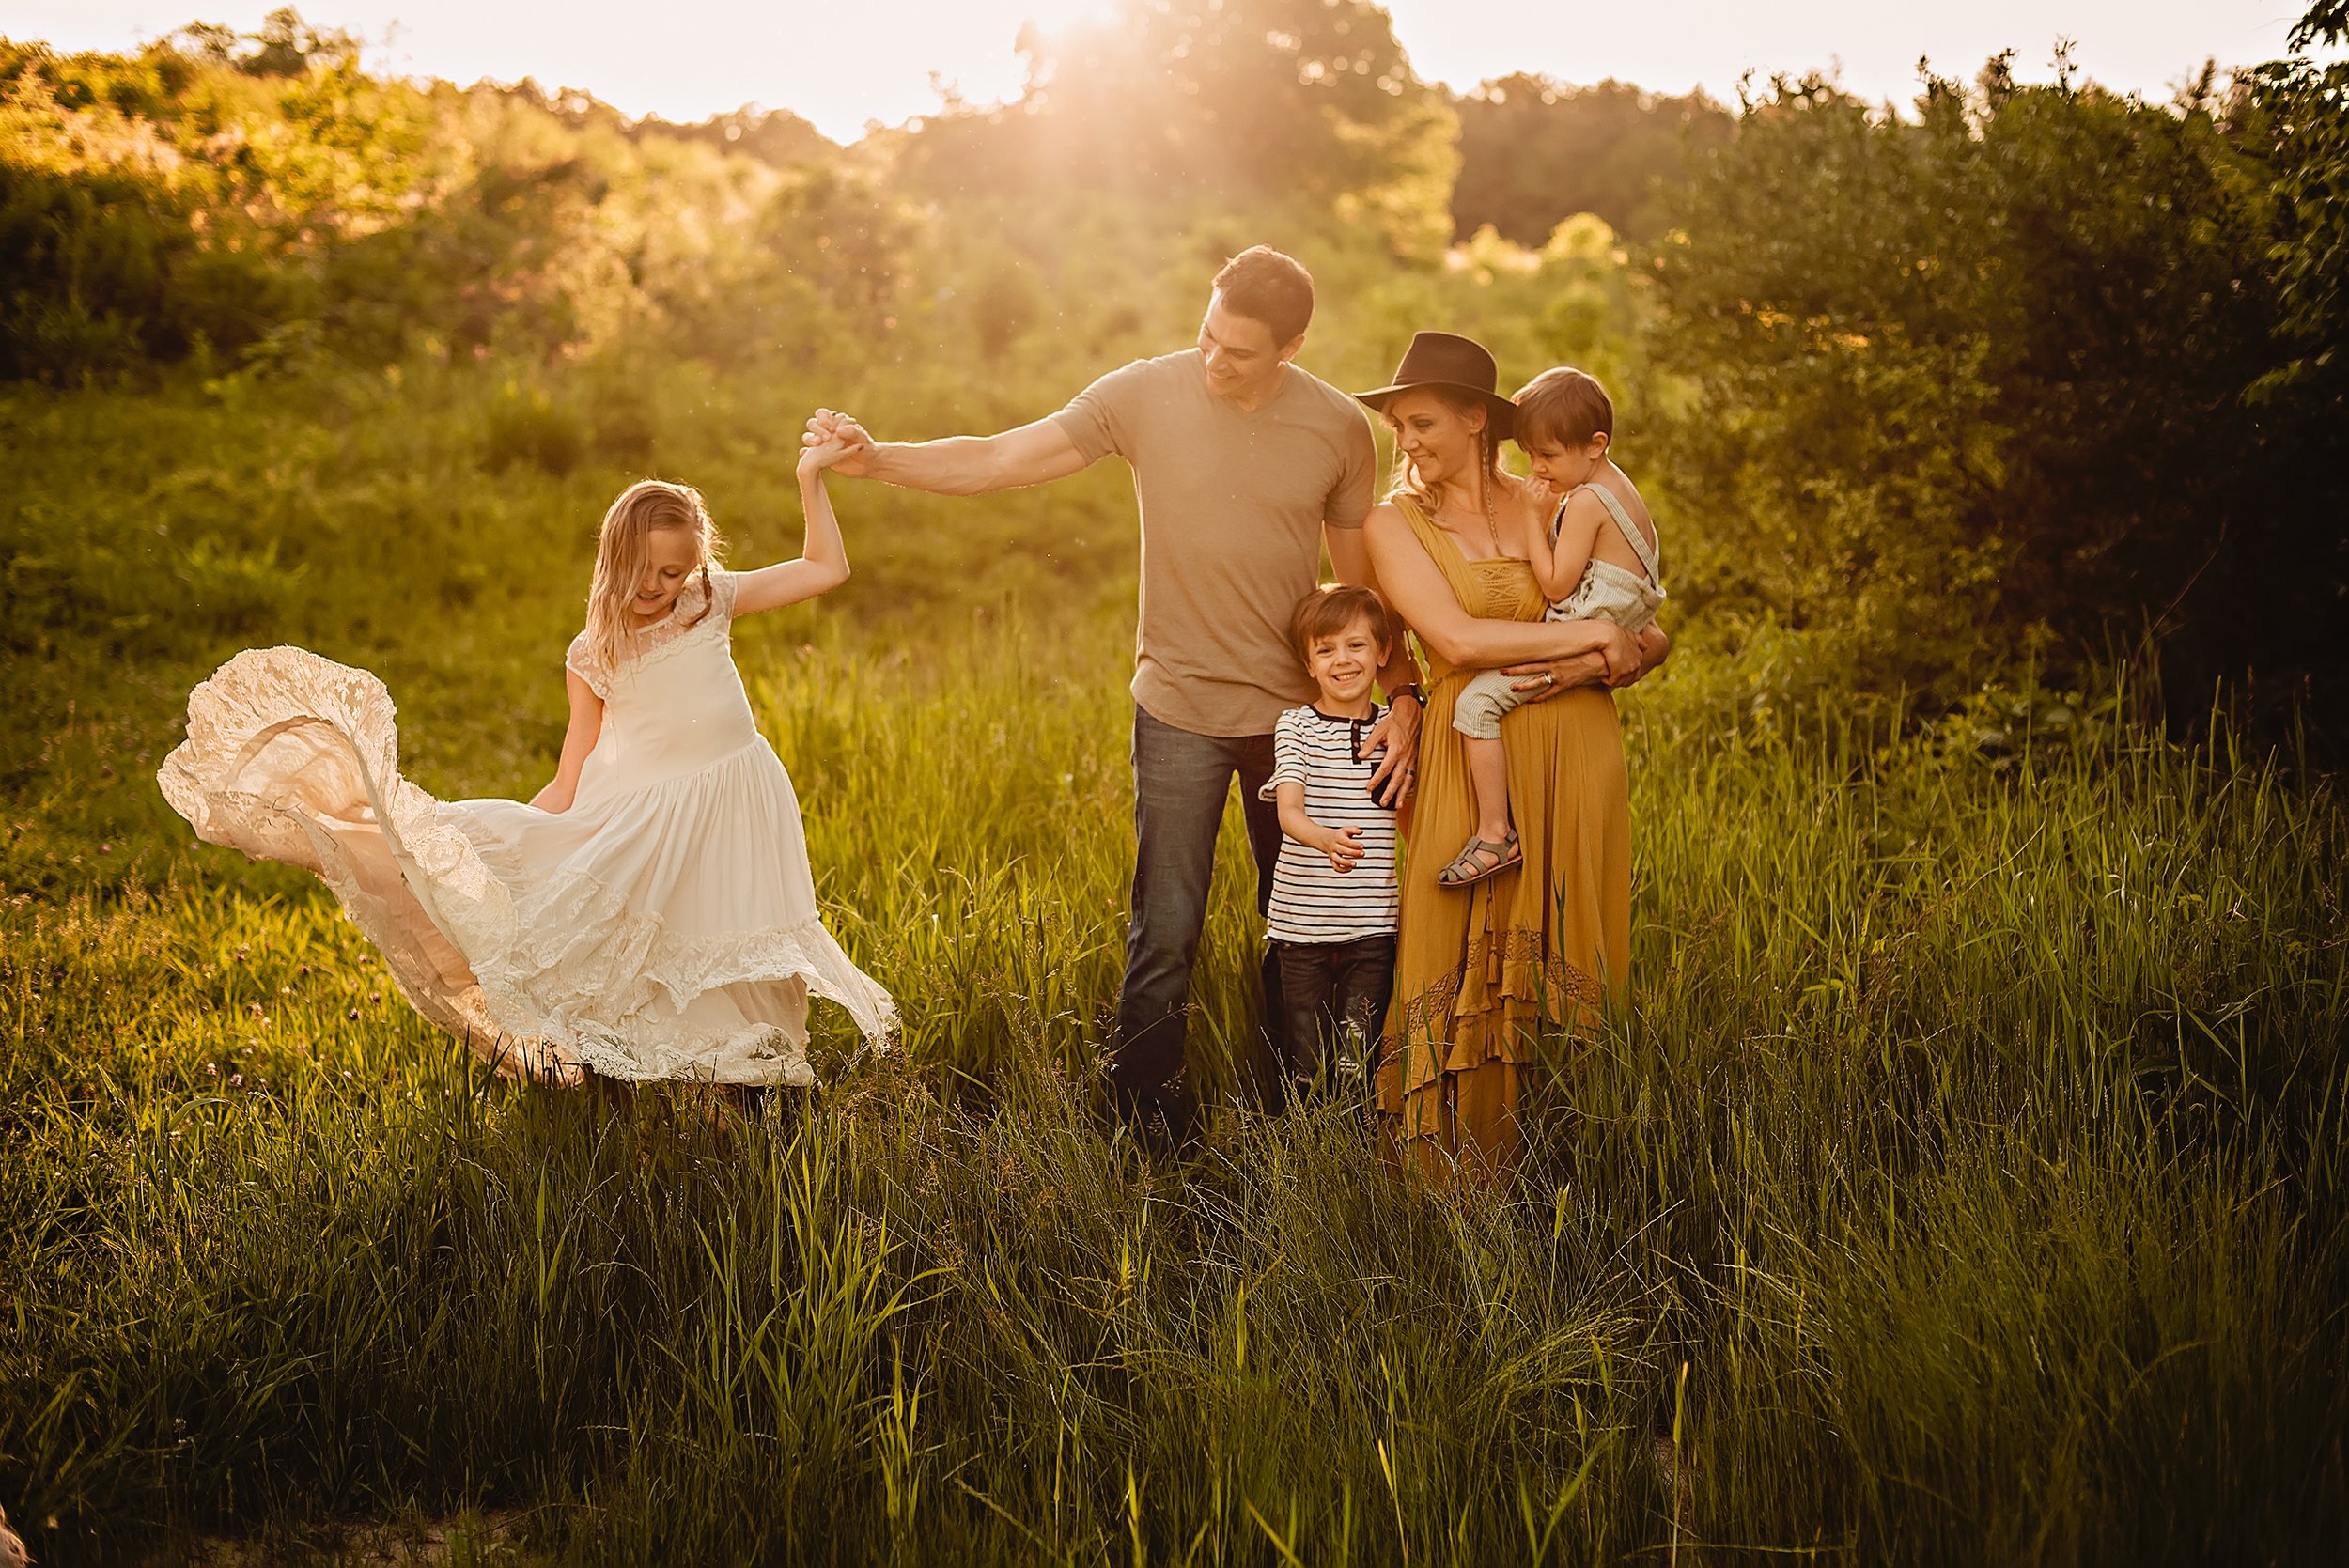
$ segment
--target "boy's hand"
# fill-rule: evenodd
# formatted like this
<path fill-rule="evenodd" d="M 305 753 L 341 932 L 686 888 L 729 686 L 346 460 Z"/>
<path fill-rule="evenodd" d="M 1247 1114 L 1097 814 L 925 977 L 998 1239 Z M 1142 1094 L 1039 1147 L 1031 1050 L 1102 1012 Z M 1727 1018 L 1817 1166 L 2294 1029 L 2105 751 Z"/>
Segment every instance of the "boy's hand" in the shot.
<path fill-rule="evenodd" d="M 1350 828 L 1342 830 L 1321 829 L 1317 841 L 1309 846 L 1325 853 L 1334 871 L 1341 874 L 1349 873 L 1362 857 L 1364 850 L 1360 839 L 1360 830 Z"/>

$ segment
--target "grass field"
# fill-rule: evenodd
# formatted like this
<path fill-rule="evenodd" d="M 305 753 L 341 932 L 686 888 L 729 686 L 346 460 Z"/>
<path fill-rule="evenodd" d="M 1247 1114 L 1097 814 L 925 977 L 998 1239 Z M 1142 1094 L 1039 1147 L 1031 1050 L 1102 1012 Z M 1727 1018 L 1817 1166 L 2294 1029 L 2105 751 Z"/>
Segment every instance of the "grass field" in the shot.
<path fill-rule="evenodd" d="M 419 782 L 445 795 L 526 791 L 551 768 L 587 533 L 620 470 L 593 461 L 561 474 L 480 447 L 505 389 L 458 379 L 424 396 L 25 396 L 0 408 L 12 450 L 0 1011 L 0 1498 L 46 1562 L 174 1560 L 222 1536 L 298 1560 L 351 1553 L 359 1522 L 456 1520 L 456 1560 L 1434 1564 L 1515 1561 L 2322 1562 L 2349 1536 L 2349 817 L 2332 785 L 2226 746 L 2190 750 L 2043 697 L 1938 728 L 1772 708 L 1768 649 L 1692 651 L 1625 702 L 1637 851 L 1634 1001 L 1594 1040 L 1556 1043 L 1523 1179 L 1500 1198 L 1451 1198 L 1393 1180 L 1347 1108 L 1278 1121 L 1227 1104 L 1195 1164 L 1152 1169 L 1100 1129 L 1093 1101 L 1124 928 L 1128 542 L 1118 477 L 962 508 L 843 492 L 860 577 L 832 600 L 737 638 L 754 706 L 803 796 L 828 917 L 907 1010 L 905 1050 L 875 1060 L 819 1011 L 822 1092 L 735 1125 L 658 1092 L 623 1115 L 584 1095 L 497 1085 L 402 1007 L 366 948 L 304 878 L 191 845 L 150 783 L 187 685 L 244 641 L 299 640 L 386 675 Z M 753 558 L 792 542 L 786 445 L 743 442 L 721 413 L 658 433 L 659 468 L 703 484 Z M 1228 1102 L 1255 935 L 1237 832 L 1229 833 L 1200 980 L 1195 1047 Z"/>

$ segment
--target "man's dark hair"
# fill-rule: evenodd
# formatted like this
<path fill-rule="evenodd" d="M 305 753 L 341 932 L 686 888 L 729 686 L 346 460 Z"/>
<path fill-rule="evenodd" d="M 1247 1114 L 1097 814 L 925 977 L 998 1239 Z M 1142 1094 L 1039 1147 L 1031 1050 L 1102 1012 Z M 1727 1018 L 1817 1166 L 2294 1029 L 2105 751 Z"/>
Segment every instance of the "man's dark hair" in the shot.
<path fill-rule="evenodd" d="M 1292 257 L 1266 246 L 1254 246 L 1229 260 L 1212 282 L 1226 307 L 1267 325 L 1276 344 L 1285 345 L 1305 332 L 1314 309 L 1314 286 L 1309 272 Z"/>

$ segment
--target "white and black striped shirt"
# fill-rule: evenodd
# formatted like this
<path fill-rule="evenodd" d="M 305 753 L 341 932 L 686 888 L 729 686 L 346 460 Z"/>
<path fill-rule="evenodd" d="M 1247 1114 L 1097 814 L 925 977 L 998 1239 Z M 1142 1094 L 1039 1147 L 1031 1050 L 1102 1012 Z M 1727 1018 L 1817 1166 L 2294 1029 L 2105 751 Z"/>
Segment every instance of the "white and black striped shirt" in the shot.
<path fill-rule="evenodd" d="M 1281 784 L 1293 782 L 1304 785 L 1304 815 L 1325 829 L 1357 829 L 1364 853 L 1349 872 L 1336 872 L 1324 853 L 1283 836 L 1275 870 L 1268 933 L 1273 939 L 1303 943 L 1329 943 L 1395 932 L 1399 901 L 1396 879 L 1394 813 L 1373 799 L 1368 787 L 1378 758 L 1361 754 L 1362 740 L 1385 710 L 1374 706 L 1368 720 L 1331 717 L 1308 705 L 1283 713 L 1274 733 L 1274 768 L 1259 796 L 1272 801 Z"/>

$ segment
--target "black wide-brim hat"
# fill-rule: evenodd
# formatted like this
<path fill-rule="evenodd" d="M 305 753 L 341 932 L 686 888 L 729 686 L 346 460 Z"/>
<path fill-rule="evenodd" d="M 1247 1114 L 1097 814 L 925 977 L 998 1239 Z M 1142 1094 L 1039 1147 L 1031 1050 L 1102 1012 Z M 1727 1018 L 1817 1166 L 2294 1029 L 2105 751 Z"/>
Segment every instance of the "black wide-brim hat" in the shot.
<path fill-rule="evenodd" d="M 1448 333 L 1424 331 L 1415 334 L 1395 372 L 1392 384 L 1352 396 L 1381 413 L 1395 395 L 1417 388 L 1440 387 L 1462 393 L 1481 401 L 1490 413 L 1488 427 L 1497 441 L 1511 437 L 1517 407 L 1497 392 L 1498 366 L 1491 353 L 1473 339 Z"/>

